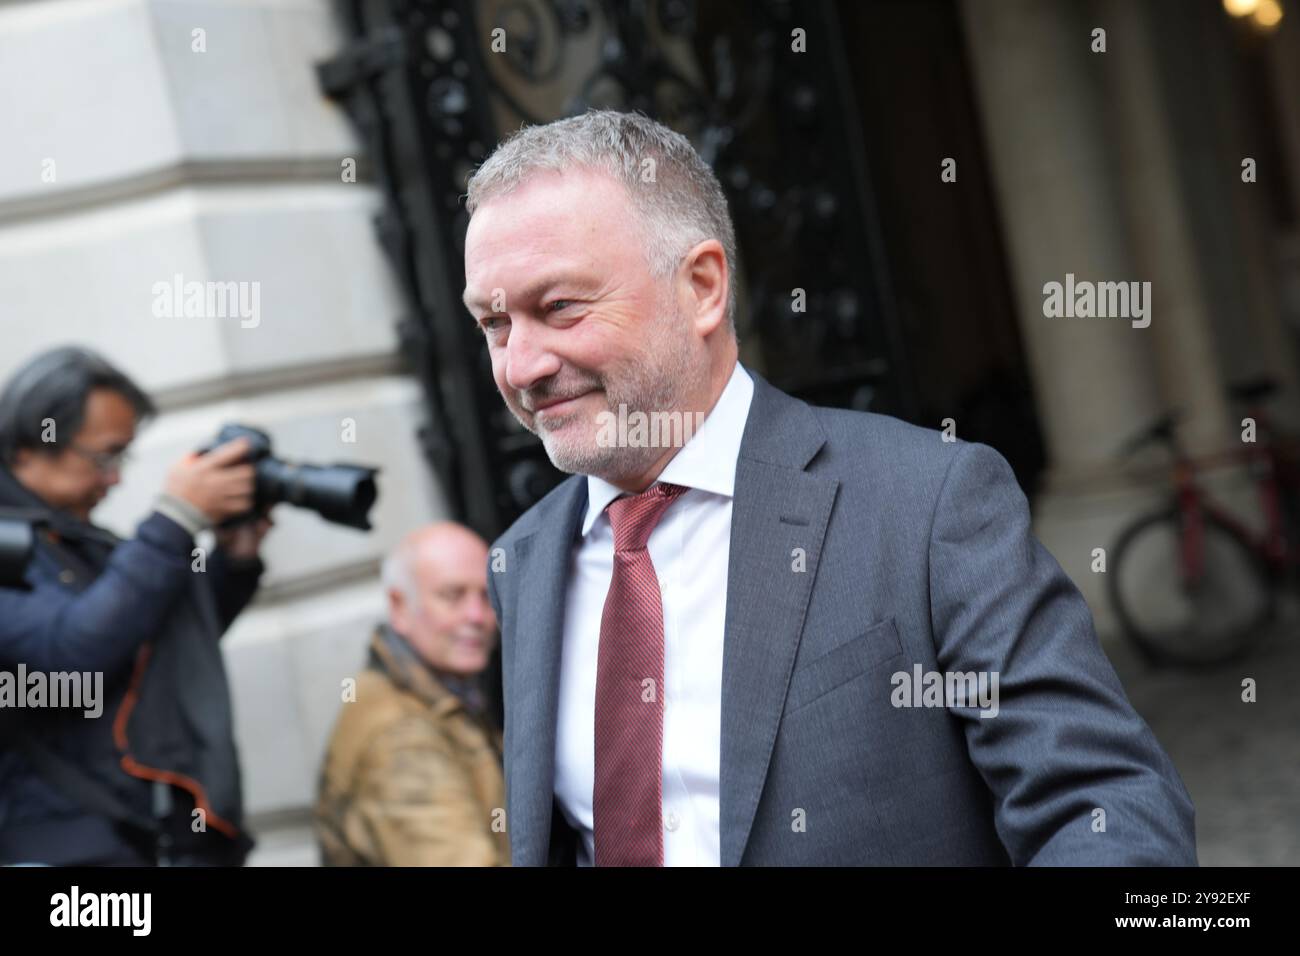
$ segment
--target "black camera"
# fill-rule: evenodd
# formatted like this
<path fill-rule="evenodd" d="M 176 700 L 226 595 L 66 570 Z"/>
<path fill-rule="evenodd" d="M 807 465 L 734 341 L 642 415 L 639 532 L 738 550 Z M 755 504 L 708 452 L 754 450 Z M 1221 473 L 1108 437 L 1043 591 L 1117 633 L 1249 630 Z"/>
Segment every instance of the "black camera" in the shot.
<path fill-rule="evenodd" d="M 0 509 L 0 587 L 26 589 L 25 578 L 26 569 L 34 551 L 35 526 L 40 520 L 35 514 L 30 515 L 22 509 Z"/>
<path fill-rule="evenodd" d="M 250 449 L 245 461 L 255 466 L 255 488 L 254 507 L 248 514 L 229 519 L 222 526 L 236 525 L 251 520 L 275 504 L 284 503 L 314 511 L 327 521 L 362 530 L 371 530 L 368 514 L 377 497 L 374 477 L 379 468 L 350 464 L 315 465 L 289 463 L 272 456 L 270 437 L 260 430 L 240 424 L 226 424 L 214 441 L 199 451 L 206 453 L 218 446 L 242 437 L 248 440 Z"/>

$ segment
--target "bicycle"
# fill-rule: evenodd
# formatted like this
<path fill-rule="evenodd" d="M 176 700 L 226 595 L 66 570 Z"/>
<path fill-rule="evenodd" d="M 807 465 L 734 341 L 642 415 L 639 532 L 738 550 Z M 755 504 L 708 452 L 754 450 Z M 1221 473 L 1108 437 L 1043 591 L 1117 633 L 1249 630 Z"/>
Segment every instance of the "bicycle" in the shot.
<path fill-rule="evenodd" d="M 1295 439 L 1282 434 L 1268 418 L 1263 403 L 1278 387 L 1266 378 L 1229 387 L 1230 397 L 1250 411 L 1256 421 L 1257 441 L 1239 450 L 1194 461 L 1186 454 L 1176 434 L 1182 414 L 1173 410 L 1121 448 L 1122 459 L 1155 442 L 1167 445 L 1173 455 L 1173 494 L 1168 504 L 1131 522 L 1117 537 L 1107 584 L 1109 597 L 1123 631 L 1149 662 L 1194 665 L 1218 664 L 1242 657 L 1255 645 L 1276 613 L 1278 593 L 1289 573 L 1300 587 L 1300 455 L 1294 455 Z M 1219 460 L 1245 461 L 1258 490 L 1266 527 L 1258 535 L 1214 499 L 1198 480 L 1198 473 Z"/>

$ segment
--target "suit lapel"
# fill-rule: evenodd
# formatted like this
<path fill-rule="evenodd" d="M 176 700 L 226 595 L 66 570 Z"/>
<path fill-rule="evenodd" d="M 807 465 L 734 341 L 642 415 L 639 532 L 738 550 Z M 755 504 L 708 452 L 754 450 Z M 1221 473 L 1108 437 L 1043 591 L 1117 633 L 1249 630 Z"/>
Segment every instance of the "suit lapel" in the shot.
<path fill-rule="evenodd" d="M 720 775 L 721 864 L 737 866 L 742 858 L 765 781 L 838 482 L 806 473 L 805 468 L 825 443 L 825 434 L 809 406 L 779 391 L 750 370 L 755 389 L 737 464 L 733 506 L 724 641 Z M 512 625 L 517 646 L 513 657 L 509 800 L 515 865 L 546 865 L 552 827 L 556 731 L 565 603 L 573 547 L 587 501 L 585 480 L 578 479 L 560 492 L 552 518 L 540 521 L 537 530 L 518 539 L 515 550 L 522 577 L 516 608 L 530 616 Z"/>
<path fill-rule="evenodd" d="M 571 480 L 556 504 L 555 519 L 540 522 L 540 529 L 516 542 L 516 559 L 522 575 L 516 610 L 527 618 L 515 621 L 512 628 L 516 644 L 512 672 L 512 728 L 508 803 L 516 840 L 512 850 L 516 865 L 546 865 L 552 824 L 558 695 L 567 584 L 572 550 L 587 500 L 586 480 Z"/>
<path fill-rule="evenodd" d="M 755 389 L 737 465 L 733 505 L 724 640 L 720 780 L 721 865 L 736 866 L 741 861 L 765 781 L 838 482 L 809 474 L 804 470 L 826 439 L 809 406 L 776 390 L 753 372 Z"/>

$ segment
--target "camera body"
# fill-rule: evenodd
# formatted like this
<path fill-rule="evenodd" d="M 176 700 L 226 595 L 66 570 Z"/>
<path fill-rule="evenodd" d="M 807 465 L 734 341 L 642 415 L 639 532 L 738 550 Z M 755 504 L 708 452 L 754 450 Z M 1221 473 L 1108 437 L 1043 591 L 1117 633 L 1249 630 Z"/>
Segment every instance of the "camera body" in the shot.
<path fill-rule="evenodd" d="M 374 478 L 379 468 L 345 463 L 318 465 L 287 462 L 274 456 L 270 437 L 261 430 L 237 422 L 224 425 L 213 442 L 198 451 L 205 453 L 220 445 L 239 438 L 248 439 L 249 449 L 245 462 L 253 465 L 255 470 L 254 507 L 250 512 L 224 522 L 222 527 L 237 525 L 254 519 L 277 504 L 284 503 L 314 511 L 327 521 L 362 530 L 370 530 L 369 512 L 378 496 Z"/>
<path fill-rule="evenodd" d="M 354 464 L 315 465 L 290 463 L 274 456 L 270 439 L 265 432 L 245 425 L 232 423 L 224 426 L 213 442 L 199 450 L 202 454 L 221 444 L 242 437 L 249 441 L 249 451 L 245 461 L 255 468 L 254 508 L 248 513 L 229 520 L 223 526 L 237 525 L 255 519 L 276 504 L 284 503 L 314 511 L 327 521 L 362 530 L 370 530 L 369 512 L 378 497 L 374 478 L 379 468 Z M 25 589 L 26 570 L 34 552 L 36 528 L 47 519 L 42 512 L 19 508 L 0 508 L 0 587 Z"/>

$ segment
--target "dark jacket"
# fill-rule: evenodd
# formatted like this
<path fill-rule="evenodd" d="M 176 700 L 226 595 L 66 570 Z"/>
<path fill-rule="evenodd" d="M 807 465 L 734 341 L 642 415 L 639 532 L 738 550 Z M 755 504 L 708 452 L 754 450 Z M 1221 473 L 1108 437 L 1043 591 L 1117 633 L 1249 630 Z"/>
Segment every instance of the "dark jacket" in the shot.
<path fill-rule="evenodd" d="M 260 560 L 238 566 L 217 550 L 207 556 L 204 574 L 192 569 L 194 542 L 187 530 L 159 512 L 148 516 L 130 541 L 50 508 L 0 467 L 0 507 L 34 509 L 43 515 L 34 556 L 27 569 L 25 590 L 0 586 L 0 672 L 103 672 L 102 713 L 96 718 L 85 717 L 82 709 L 0 709 L 0 861 L 60 864 L 153 863 L 161 851 L 172 862 L 240 864 L 253 843 L 242 831 L 241 789 L 227 681 L 217 640 L 252 597 L 262 570 Z"/>
<path fill-rule="evenodd" d="M 1004 457 L 985 444 L 955 441 L 888 416 L 808 406 L 750 372 L 755 387 L 736 463 L 725 594 L 719 769 L 719 860 L 722 865 L 1196 865 L 1194 805 L 1173 763 L 1130 703 L 1097 638 L 1090 612 L 1078 589 L 1032 532 L 1028 502 Z M 514 866 L 536 866 L 569 858 L 574 838 L 554 786 L 567 587 L 588 498 L 584 476 L 564 481 L 495 542 L 488 590 L 502 634 L 508 827 Z M 716 558 L 688 540 L 680 573 L 686 578 Z M 999 695 L 978 706 L 952 683 L 969 678 Z"/>

